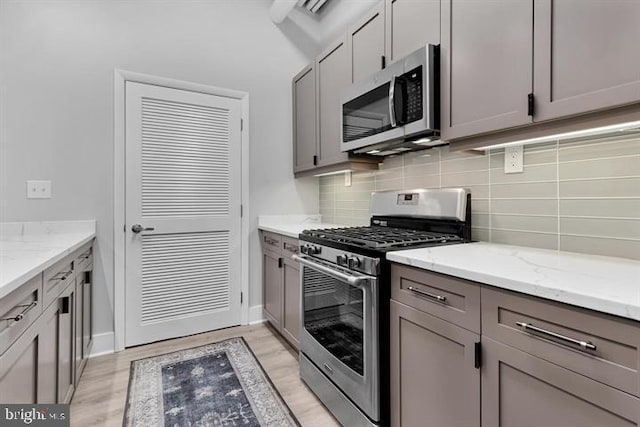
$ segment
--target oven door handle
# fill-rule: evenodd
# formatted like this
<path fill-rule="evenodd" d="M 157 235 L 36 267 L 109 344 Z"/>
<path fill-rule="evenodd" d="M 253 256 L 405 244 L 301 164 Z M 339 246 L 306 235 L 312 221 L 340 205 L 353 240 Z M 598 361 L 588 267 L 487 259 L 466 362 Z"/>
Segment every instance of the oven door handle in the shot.
<path fill-rule="evenodd" d="M 370 280 L 369 276 L 354 276 L 346 274 L 334 269 L 330 268 L 318 263 L 311 261 L 307 258 L 296 255 L 292 255 L 293 259 L 311 268 L 319 271 L 339 280 L 346 282 L 353 286 L 359 286 L 363 282 Z"/>

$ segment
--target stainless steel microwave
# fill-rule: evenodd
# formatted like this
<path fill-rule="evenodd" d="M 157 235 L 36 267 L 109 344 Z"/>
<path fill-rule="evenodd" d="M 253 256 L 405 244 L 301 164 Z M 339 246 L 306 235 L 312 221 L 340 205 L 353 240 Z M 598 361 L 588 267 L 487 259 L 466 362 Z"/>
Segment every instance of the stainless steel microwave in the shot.
<path fill-rule="evenodd" d="M 426 148 L 442 144 L 439 140 L 439 50 L 437 46 L 428 45 L 415 51 L 402 59 L 391 64 L 384 69 L 349 87 L 342 99 L 341 125 L 342 129 L 341 150 L 382 156 Z"/>

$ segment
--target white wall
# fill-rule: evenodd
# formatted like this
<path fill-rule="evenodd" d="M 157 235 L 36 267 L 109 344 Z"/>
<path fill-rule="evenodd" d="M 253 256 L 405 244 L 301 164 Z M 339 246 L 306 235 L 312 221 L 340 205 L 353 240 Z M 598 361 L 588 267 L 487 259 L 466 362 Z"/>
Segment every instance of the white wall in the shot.
<path fill-rule="evenodd" d="M 0 1 L 0 221 L 61 220 L 95 218 L 98 222 L 95 285 L 96 333 L 113 331 L 113 69 L 117 68 L 245 91 L 250 93 L 250 268 L 250 305 L 261 304 L 257 214 L 316 213 L 318 209 L 317 179 L 293 180 L 291 169 L 291 103 L 290 80 L 316 53 L 317 46 L 286 37 L 287 26 L 277 28 L 269 19 L 270 0 L 144 1 L 95 0 L 91 1 Z M 49 179 L 53 181 L 53 198 L 49 200 L 26 200 L 24 183 L 28 179 Z"/>

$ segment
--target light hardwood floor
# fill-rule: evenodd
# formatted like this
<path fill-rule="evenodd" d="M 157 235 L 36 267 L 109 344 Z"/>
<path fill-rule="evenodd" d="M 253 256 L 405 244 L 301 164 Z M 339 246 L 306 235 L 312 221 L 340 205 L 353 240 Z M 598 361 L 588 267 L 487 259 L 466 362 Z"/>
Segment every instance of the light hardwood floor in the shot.
<path fill-rule="evenodd" d="M 71 426 L 78 427 L 103 426 L 121 426 L 123 418 L 131 361 L 178 350 L 207 344 L 238 336 L 243 336 L 278 390 L 303 427 L 323 427 L 340 426 L 320 402 L 299 378 L 297 354 L 283 339 L 264 324 L 257 325 L 236 327 L 130 348 L 118 353 L 93 358 L 89 360 L 71 403 Z"/>

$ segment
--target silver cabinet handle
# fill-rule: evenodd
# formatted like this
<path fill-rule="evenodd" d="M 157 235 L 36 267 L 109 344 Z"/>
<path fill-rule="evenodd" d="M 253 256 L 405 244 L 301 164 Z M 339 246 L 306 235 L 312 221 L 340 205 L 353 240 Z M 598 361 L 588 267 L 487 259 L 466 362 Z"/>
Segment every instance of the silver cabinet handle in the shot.
<path fill-rule="evenodd" d="M 313 269 L 344 282 L 346 282 L 353 286 L 359 286 L 361 282 L 365 282 L 371 279 L 367 276 L 354 276 L 343 273 L 342 272 L 312 261 L 304 257 L 296 255 L 292 255 L 292 259 L 301 263 Z"/>
<path fill-rule="evenodd" d="M 18 305 L 15 307 L 24 307 L 24 308 L 20 313 L 13 317 L 1 318 L 0 317 L 0 321 L 12 321 L 17 322 L 23 319 L 26 314 L 32 309 L 37 306 L 38 302 L 39 301 L 34 301 L 29 304 Z"/>
<path fill-rule="evenodd" d="M 270 245 L 274 245 L 278 243 L 278 241 L 274 239 L 271 239 L 265 236 L 264 237 L 264 242 Z"/>
<path fill-rule="evenodd" d="M 298 247 L 296 246 L 291 245 L 286 243 L 284 243 L 284 249 L 295 253 L 297 254 L 299 251 Z"/>
<path fill-rule="evenodd" d="M 395 114 L 395 88 L 396 76 L 394 75 L 390 83 L 389 94 L 389 108 L 390 120 L 392 128 L 395 128 L 397 124 Z"/>
<path fill-rule="evenodd" d="M 597 350 L 597 346 L 591 343 L 591 342 L 579 340 L 572 338 L 550 331 L 536 327 L 534 325 L 523 322 L 516 322 L 516 325 L 521 328 L 525 331 L 541 335 L 550 337 L 566 343 L 580 347 L 580 349 L 593 351 Z"/>
<path fill-rule="evenodd" d="M 59 281 L 57 280 L 63 281 L 67 279 L 67 277 L 73 273 L 73 270 L 71 270 L 64 272 L 60 272 L 54 275 L 51 279 L 52 280 Z"/>
<path fill-rule="evenodd" d="M 139 233 L 143 231 L 152 231 L 156 229 L 153 227 L 143 227 L 142 225 L 138 224 L 134 224 L 131 228 L 132 232 L 137 233 Z"/>
<path fill-rule="evenodd" d="M 446 302 L 446 297 L 426 292 L 412 286 L 409 286 L 407 289 L 415 293 L 435 300 L 442 303 Z"/>

